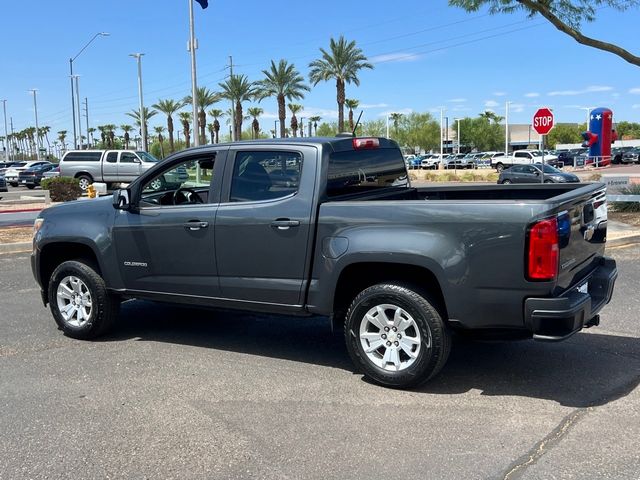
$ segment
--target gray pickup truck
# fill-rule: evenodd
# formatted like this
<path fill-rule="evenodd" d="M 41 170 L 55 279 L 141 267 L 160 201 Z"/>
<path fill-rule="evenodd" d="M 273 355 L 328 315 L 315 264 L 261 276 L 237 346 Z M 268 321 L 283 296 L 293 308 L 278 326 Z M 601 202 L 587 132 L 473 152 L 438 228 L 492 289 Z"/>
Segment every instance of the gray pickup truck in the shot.
<path fill-rule="evenodd" d="M 265 140 L 206 146 L 175 153 L 110 198 L 72 202 L 44 210 L 35 222 L 32 271 L 60 329 L 68 336 L 88 340 L 106 332 L 116 320 L 121 300 L 135 298 L 182 304 L 304 316 L 327 315 L 334 326 L 344 324 L 346 346 L 357 368 L 376 383 L 393 387 L 412 387 L 431 378 L 443 367 L 449 354 L 452 334 L 558 341 L 599 322 L 599 312 L 611 297 L 617 273 L 615 261 L 603 256 L 606 238 L 606 209 L 603 184 L 492 185 L 412 188 L 401 152 L 395 142 L 382 138 L 335 138 Z M 174 178 L 178 169 L 189 173 L 179 184 L 164 181 L 167 176 Z"/>

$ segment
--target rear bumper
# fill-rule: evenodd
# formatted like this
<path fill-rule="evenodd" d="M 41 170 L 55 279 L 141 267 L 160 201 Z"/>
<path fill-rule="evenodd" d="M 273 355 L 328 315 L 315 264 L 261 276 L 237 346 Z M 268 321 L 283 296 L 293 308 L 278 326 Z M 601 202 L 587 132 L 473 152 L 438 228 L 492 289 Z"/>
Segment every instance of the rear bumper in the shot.
<path fill-rule="evenodd" d="M 533 339 L 543 341 L 560 341 L 569 337 L 583 328 L 599 324 L 598 312 L 611 300 L 616 279 L 618 274 L 615 260 L 608 258 L 603 258 L 599 266 L 588 276 L 558 297 L 544 298 L 529 298 L 525 300 L 524 309 L 525 326 L 533 333 Z M 588 287 L 586 291 L 578 289 L 588 282 Z"/>

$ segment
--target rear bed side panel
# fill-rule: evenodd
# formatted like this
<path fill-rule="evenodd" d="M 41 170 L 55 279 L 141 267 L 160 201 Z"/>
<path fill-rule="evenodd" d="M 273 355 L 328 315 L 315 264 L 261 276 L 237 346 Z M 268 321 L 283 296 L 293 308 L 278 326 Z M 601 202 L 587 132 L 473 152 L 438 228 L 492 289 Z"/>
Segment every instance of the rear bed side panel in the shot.
<path fill-rule="evenodd" d="M 312 280 L 309 295 L 309 310 L 327 315 L 332 312 L 335 286 L 342 270 L 349 265 L 360 262 L 386 262 L 419 266 L 430 270 L 437 278 L 443 292 L 449 317 L 470 328 L 497 327 L 523 328 L 523 302 L 527 295 L 545 296 L 554 287 L 552 282 L 527 282 L 524 273 L 524 251 L 526 228 L 531 219 L 539 215 L 549 207 L 543 203 L 435 201 L 376 201 L 364 202 L 346 201 L 321 204 Z M 334 252 L 326 252 L 333 238 L 347 239 L 336 242 L 342 248 Z"/>

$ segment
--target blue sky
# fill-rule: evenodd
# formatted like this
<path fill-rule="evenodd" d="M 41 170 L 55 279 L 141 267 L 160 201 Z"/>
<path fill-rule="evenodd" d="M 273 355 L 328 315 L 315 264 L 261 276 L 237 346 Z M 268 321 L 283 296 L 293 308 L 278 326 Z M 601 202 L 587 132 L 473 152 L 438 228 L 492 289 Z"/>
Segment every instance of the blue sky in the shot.
<path fill-rule="evenodd" d="M 360 2 L 325 0 L 321 2 L 224 2 L 213 0 L 205 11 L 194 3 L 198 41 L 198 83 L 214 90 L 227 73 L 228 55 L 233 55 L 235 73 L 243 73 L 256 81 L 272 59 L 287 58 L 307 76 L 309 62 L 318 56 L 320 47 L 327 47 L 329 37 L 343 35 L 356 41 L 377 68 L 361 73 L 361 87 L 347 86 L 347 97 L 359 99 L 364 110 L 363 121 L 383 118 L 387 112 L 434 111 L 444 106 L 449 117 L 474 116 L 488 107 L 504 115 L 505 101 L 511 101 L 510 118 L 513 123 L 528 123 L 538 106 L 552 106 L 558 122 L 581 122 L 587 114 L 580 107 L 612 107 L 616 120 L 640 121 L 640 70 L 615 56 L 577 44 L 540 18 L 528 19 L 522 14 L 490 16 L 483 11 L 471 14 L 448 6 L 445 0 L 386 2 L 375 0 Z M 80 97 L 88 97 L 91 125 L 133 123 L 124 113 L 138 107 L 136 63 L 128 54 L 142 51 L 145 106 L 164 98 L 180 98 L 190 93 L 190 64 L 186 45 L 188 37 L 188 0 L 148 0 L 97 2 L 65 0 L 57 2 L 4 2 L 0 40 L 5 48 L 0 78 L 0 99 L 7 99 L 7 114 L 12 117 L 15 131 L 34 124 L 31 88 L 38 89 L 39 124 L 51 126 L 53 132 L 64 129 L 72 132 L 68 62 L 97 31 L 110 32 L 110 37 L 98 38 L 74 63 L 74 72 L 80 75 Z M 584 33 L 618 44 L 638 54 L 639 10 L 621 13 L 604 7 L 598 11 L 596 22 L 583 26 Z M 320 83 L 301 102 L 305 107 L 302 117 L 317 114 L 330 121 L 337 119 L 334 83 Z M 264 108 L 263 129 L 272 129 L 277 110 L 274 99 L 265 100 L 259 105 Z M 163 116 L 156 115 L 150 125 L 165 125 Z"/>

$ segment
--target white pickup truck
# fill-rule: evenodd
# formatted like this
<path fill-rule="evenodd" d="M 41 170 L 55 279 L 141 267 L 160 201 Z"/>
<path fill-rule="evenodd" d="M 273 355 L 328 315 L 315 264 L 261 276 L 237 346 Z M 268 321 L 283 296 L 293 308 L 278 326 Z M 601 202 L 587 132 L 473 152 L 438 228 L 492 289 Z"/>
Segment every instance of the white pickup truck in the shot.
<path fill-rule="evenodd" d="M 495 155 L 491 158 L 491 166 L 499 172 L 516 164 L 530 164 L 542 162 L 543 152 L 540 150 L 517 150 L 508 156 L 502 155 L 501 156 Z M 558 161 L 558 157 L 554 155 L 544 154 L 544 161 L 554 166 Z"/>

